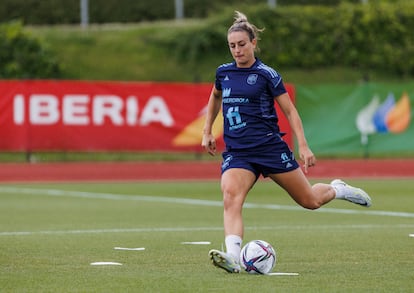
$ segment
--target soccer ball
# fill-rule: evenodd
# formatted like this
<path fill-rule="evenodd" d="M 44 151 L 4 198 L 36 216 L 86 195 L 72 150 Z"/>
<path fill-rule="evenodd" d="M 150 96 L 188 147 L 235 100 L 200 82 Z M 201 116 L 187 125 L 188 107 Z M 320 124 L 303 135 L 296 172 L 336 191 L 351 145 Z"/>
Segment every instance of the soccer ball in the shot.
<path fill-rule="evenodd" d="M 240 255 L 241 266 L 246 272 L 254 274 L 266 274 L 270 273 L 273 269 L 276 263 L 276 253 L 274 249 L 270 244 L 265 241 L 261 240 L 254 240 L 247 243 L 242 249 Z"/>

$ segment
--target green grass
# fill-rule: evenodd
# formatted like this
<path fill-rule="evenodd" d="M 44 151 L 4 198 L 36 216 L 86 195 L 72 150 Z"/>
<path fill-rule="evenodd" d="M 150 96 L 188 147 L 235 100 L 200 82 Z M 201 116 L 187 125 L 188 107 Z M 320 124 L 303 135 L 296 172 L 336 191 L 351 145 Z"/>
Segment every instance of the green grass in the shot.
<path fill-rule="evenodd" d="M 173 35 L 178 35 L 196 26 L 203 26 L 209 19 L 192 19 L 181 21 L 165 21 L 148 23 L 126 24 L 91 25 L 88 29 L 84 29 L 77 25 L 71 26 L 28 26 L 24 29 L 35 37 L 39 39 L 52 51 L 63 66 L 64 78 L 88 80 L 146 81 L 195 82 L 193 81 L 213 82 L 215 71 L 218 65 L 231 61 L 231 54 L 208 52 L 194 63 L 190 60 L 180 60 L 173 48 L 169 48 L 166 42 Z M 279 68 L 277 64 L 273 66 L 282 74 L 286 82 L 297 84 L 308 85 L 328 83 L 347 83 L 354 84 L 360 82 L 366 77 L 375 82 L 404 82 L 400 76 L 393 76 L 388 72 L 384 72 L 373 69 L 362 70 L 353 68 L 331 67 L 310 69 L 296 68 Z M 226 46 L 224 38 L 222 46 Z M 406 77 L 406 82 L 412 80 Z"/>
<path fill-rule="evenodd" d="M 260 181 L 249 195 L 248 202 L 266 206 L 245 209 L 244 214 L 246 228 L 245 241 L 255 239 L 267 240 L 275 246 L 278 254 L 278 261 L 275 271 L 300 273 L 297 277 L 256 276 L 245 274 L 232 275 L 212 267 L 206 254 L 211 247 L 220 249 L 223 241 L 221 196 L 218 182 L 177 182 L 36 184 L 0 185 L 0 292 L 7 292 L 387 292 L 410 292 L 414 291 L 413 252 L 414 239 L 407 236 L 414 231 L 414 198 L 412 193 L 414 184 L 412 180 L 363 180 L 350 182 L 364 187 L 373 197 L 373 208 L 367 209 L 341 201 L 334 201 L 318 212 L 288 208 L 297 206 L 280 188 L 268 181 Z M 91 262 L 110 261 L 121 262 L 123 266 L 90 266 Z M 145 251 L 115 251 L 114 246 L 131 247 L 146 247 Z M 181 245 L 182 241 L 211 241 L 211 245 Z M 192 198 L 206 201 L 191 202 Z M 393 217 L 389 212 L 396 212 Z"/>
<path fill-rule="evenodd" d="M 123 25 L 119 24 L 92 26 L 86 30 L 76 26 L 62 26 L 28 27 L 24 28 L 33 36 L 40 39 L 47 47 L 53 51 L 62 64 L 65 78 L 75 79 L 96 80 L 141 81 L 170 81 L 191 82 L 202 79 L 212 81 L 215 73 L 215 69 L 223 60 L 223 56 L 216 56 L 213 65 L 211 59 L 201 61 L 197 66 L 197 74 L 191 65 L 180 62 L 175 58 L 175 52 L 167 47 L 160 45 L 160 40 L 167 39 L 172 31 L 181 30 L 188 26 L 196 26 L 199 22 L 190 20 L 181 22 L 172 21 Z"/>
<path fill-rule="evenodd" d="M 142 151 L 140 152 L 34 152 L 30 153 L 18 152 L 0 152 L 0 162 L 14 162 L 18 163 L 27 162 L 35 162 L 39 163 L 44 162 L 58 162 L 79 161 L 84 162 L 91 161 L 95 162 L 110 161 L 124 162 L 139 161 L 160 161 L 164 162 L 173 161 L 188 161 L 201 160 L 205 161 L 220 160 L 220 156 L 213 157 L 206 153 L 202 152 L 151 152 L 147 151 L 147 152 Z"/>

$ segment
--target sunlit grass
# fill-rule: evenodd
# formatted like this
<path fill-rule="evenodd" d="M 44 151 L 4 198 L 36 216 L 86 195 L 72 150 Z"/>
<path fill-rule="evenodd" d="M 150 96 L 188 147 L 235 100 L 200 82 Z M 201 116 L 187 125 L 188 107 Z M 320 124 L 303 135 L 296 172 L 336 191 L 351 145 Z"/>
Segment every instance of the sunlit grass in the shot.
<path fill-rule="evenodd" d="M 365 188 L 373 198 L 373 208 L 367 209 L 341 201 L 331 202 L 324 211 L 314 212 L 301 209 L 276 185 L 268 181 L 260 181 L 249 195 L 248 202 L 262 204 L 262 208 L 246 208 L 244 212 L 246 230 L 245 240 L 262 239 L 271 243 L 277 249 L 278 261 L 275 271 L 300 273 L 298 277 L 269 277 L 244 274 L 230 275 L 210 265 L 207 254 L 210 248 L 220 249 L 223 241 L 221 196 L 218 182 L 165 182 L 72 184 L 40 184 L 0 185 L 0 281 L 1 292 L 242 292 L 356 292 L 409 292 L 413 290 L 412 255 L 413 240 L 408 235 L 414 232 L 414 198 L 411 193 L 414 189 L 413 180 L 360 180 L 350 182 Z M 123 266 L 91 266 L 90 263 L 101 261 L 120 262 Z M 114 251 L 116 247 L 145 247 L 144 251 Z M 211 245 L 182 245 L 183 241 L 210 241 Z M 280 208 L 266 208 L 266 205 L 280 205 Z"/>

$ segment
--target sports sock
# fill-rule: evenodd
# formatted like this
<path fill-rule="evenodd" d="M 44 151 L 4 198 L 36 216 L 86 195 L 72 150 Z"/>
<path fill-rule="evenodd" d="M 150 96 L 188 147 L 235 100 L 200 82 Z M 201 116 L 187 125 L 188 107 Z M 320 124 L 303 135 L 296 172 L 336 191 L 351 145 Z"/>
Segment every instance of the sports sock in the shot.
<path fill-rule="evenodd" d="M 341 184 L 334 184 L 336 185 L 331 184 L 335 191 L 335 198 L 340 199 L 345 199 L 345 196 L 347 193 L 348 192 L 347 187 Z"/>
<path fill-rule="evenodd" d="M 242 239 L 240 236 L 236 235 L 227 235 L 225 238 L 226 252 L 232 256 L 237 263 L 239 262 L 240 252 L 241 251 Z"/>

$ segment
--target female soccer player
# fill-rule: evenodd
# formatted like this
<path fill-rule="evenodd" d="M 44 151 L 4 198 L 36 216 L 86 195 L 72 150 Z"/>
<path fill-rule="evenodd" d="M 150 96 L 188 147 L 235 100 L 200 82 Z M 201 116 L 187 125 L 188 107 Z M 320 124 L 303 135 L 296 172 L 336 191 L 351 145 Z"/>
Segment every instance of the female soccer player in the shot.
<path fill-rule="evenodd" d="M 224 116 L 224 140 L 227 148 L 223 154 L 221 184 L 224 206 L 224 227 L 226 251 L 210 250 L 209 255 L 214 265 L 231 273 L 240 272 L 239 257 L 244 231 L 242 215 L 242 206 L 249 191 L 260 176 L 269 177 L 283 188 L 301 206 L 308 209 L 316 209 L 336 198 L 345 200 L 368 207 L 371 205 L 371 198 L 361 189 L 353 187 L 338 179 L 334 180 L 329 184 L 318 183 L 311 186 L 291 151 L 282 138 L 283 134 L 279 130 L 277 114 L 274 107 L 274 99 L 278 103 L 282 111 L 287 118 L 298 144 L 298 154 L 303 163 L 304 172 L 315 165 L 316 160 L 307 143 L 300 117 L 285 88 L 280 75 L 273 69 L 255 57 L 255 52 L 258 48 L 258 35 L 262 30 L 249 22 L 244 14 L 236 11 L 234 24 L 228 29 L 227 37 L 228 43 L 234 62 L 221 65 L 217 68 L 215 84 L 210 95 L 203 134 L 202 145 L 210 155 L 216 155 L 216 142 L 212 132 L 212 125 L 221 108 Z"/>

